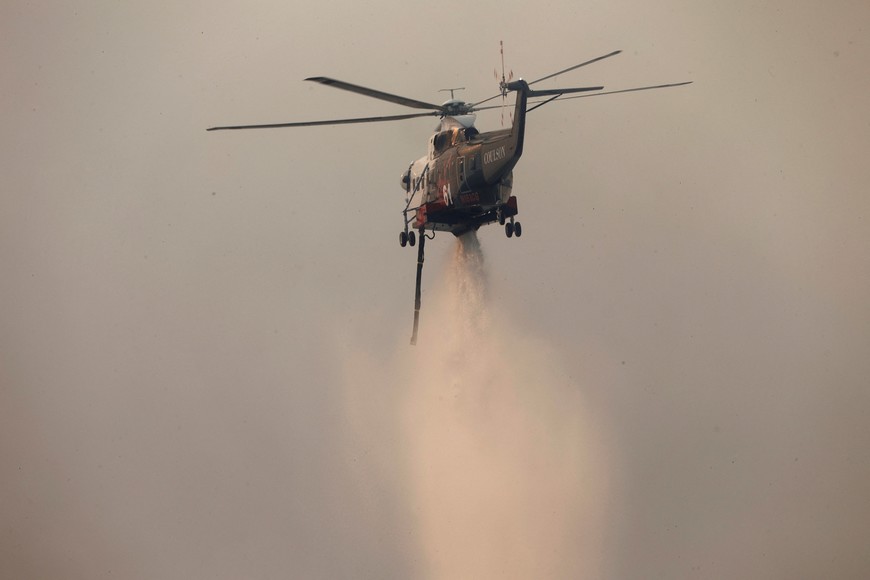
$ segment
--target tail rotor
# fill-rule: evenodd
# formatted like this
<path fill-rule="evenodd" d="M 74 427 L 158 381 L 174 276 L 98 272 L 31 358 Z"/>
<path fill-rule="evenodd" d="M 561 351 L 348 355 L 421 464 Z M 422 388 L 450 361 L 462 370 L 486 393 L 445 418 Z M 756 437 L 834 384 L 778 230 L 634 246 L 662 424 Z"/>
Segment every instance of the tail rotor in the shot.
<path fill-rule="evenodd" d="M 501 116 L 501 125 L 505 126 L 505 109 L 507 104 L 506 99 L 508 93 L 507 84 L 513 80 L 513 71 L 509 70 L 506 77 L 505 70 L 505 65 L 504 56 L 503 41 L 500 41 L 501 76 L 500 79 L 497 71 L 494 68 L 494 78 L 498 81 L 502 99 Z M 512 112 L 508 112 L 512 123 Z"/>

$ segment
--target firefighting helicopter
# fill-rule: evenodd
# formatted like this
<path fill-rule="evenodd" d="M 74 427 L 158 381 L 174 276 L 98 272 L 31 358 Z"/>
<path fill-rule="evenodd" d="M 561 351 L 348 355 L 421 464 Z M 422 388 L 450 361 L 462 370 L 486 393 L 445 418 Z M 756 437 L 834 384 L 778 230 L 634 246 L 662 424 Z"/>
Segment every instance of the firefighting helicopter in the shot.
<path fill-rule="evenodd" d="M 691 81 L 608 91 L 602 86 L 547 89 L 531 89 L 532 85 L 620 54 L 620 49 L 528 82 L 522 79 L 514 80 L 512 72 L 505 76 L 503 44 L 500 52 L 502 68 L 498 94 L 477 102 L 466 102 L 455 98 L 454 92 L 463 88 L 442 89 L 451 93 L 451 98 L 440 105 L 409 98 L 322 76 L 304 79 L 314 82 L 427 112 L 395 115 L 269 124 L 222 126 L 210 127 L 207 131 L 300 127 L 396 121 L 431 116 L 440 117 L 440 123 L 428 141 L 427 153 L 409 165 L 401 177 L 401 187 L 405 191 L 404 226 L 399 235 L 401 247 L 415 245 L 419 235 L 412 345 L 416 344 L 421 303 L 421 286 L 425 240 L 441 230 L 459 236 L 494 222 L 503 225 L 508 238 L 522 236 L 522 224 L 516 219 L 518 208 L 516 196 L 512 195 L 512 172 L 523 152 L 526 114 L 553 101 L 681 86 Z M 516 94 L 509 128 L 485 132 L 478 131 L 474 125 L 477 111 L 501 108 L 503 122 L 507 95 L 512 92 Z M 480 106 L 501 97 L 502 104 Z"/>

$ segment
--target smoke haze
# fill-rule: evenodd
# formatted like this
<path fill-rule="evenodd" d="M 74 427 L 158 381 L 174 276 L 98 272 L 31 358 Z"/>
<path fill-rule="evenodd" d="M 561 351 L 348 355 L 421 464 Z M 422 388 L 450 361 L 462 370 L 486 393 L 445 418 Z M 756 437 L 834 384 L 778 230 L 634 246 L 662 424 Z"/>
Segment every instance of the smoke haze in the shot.
<path fill-rule="evenodd" d="M 290 3 L 9 2 L 0 8 L 0 578 L 331 578 L 340 577 L 863 578 L 870 572 L 870 419 L 870 261 L 870 164 L 869 3 L 855 0 L 545 2 L 539 6 L 499 1 Z M 523 157 L 513 176 L 524 232 L 519 241 L 490 226 L 459 242 L 442 235 L 428 244 L 419 346 L 410 348 L 415 252 L 397 245 L 403 199 L 397 178 L 425 149 L 433 120 L 278 131 L 206 133 L 207 126 L 400 114 L 404 108 L 301 81 L 319 74 L 436 103 L 442 88 L 464 86 L 458 97 L 474 101 L 496 94 L 499 39 L 514 75 L 533 79 L 620 48 L 621 55 L 542 83 L 540 87 L 603 85 L 611 90 L 692 79 L 688 87 L 552 103 L 530 113 Z M 498 110 L 477 116 L 480 131 L 500 128 Z"/>

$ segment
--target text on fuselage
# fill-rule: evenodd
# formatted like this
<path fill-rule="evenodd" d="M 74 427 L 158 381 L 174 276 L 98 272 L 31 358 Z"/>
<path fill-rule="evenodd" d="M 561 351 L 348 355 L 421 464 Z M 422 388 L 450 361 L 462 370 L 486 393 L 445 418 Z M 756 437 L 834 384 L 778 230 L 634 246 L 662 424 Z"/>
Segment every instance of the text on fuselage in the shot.
<path fill-rule="evenodd" d="M 486 165 L 505 158 L 506 154 L 504 145 L 495 149 L 483 152 L 483 161 L 484 165 Z"/>

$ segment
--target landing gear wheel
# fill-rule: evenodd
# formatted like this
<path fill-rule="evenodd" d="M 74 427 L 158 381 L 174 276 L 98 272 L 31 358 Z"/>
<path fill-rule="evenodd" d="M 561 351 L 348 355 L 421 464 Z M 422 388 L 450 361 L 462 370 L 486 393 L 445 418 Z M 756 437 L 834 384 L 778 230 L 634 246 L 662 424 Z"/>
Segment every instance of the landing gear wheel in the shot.
<path fill-rule="evenodd" d="M 499 210 L 498 215 L 498 221 L 500 225 L 505 225 L 505 217 L 503 212 Z"/>
<path fill-rule="evenodd" d="M 514 232 L 514 224 L 513 222 L 509 222 L 505 224 L 505 232 L 507 237 L 509 238 L 513 236 Z"/>
<path fill-rule="evenodd" d="M 406 232 L 402 231 L 399 235 L 399 240 L 401 247 L 405 247 L 407 245 L 408 241 L 408 235 Z"/>
<path fill-rule="evenodd" d="M 408 242 L 411 247 L 415 246 L 416 242 L 416 235 L 414 231 L 410 231 L 409 233 L 408 231 Z"/>
<path fill-rule="evenodd" d="M 522 234 L 522 230 L 521 223 L 519 222 L 515 222 L 514 225 L 514 232 L 516 236 L 516 237 L 520 237 Z"/>

